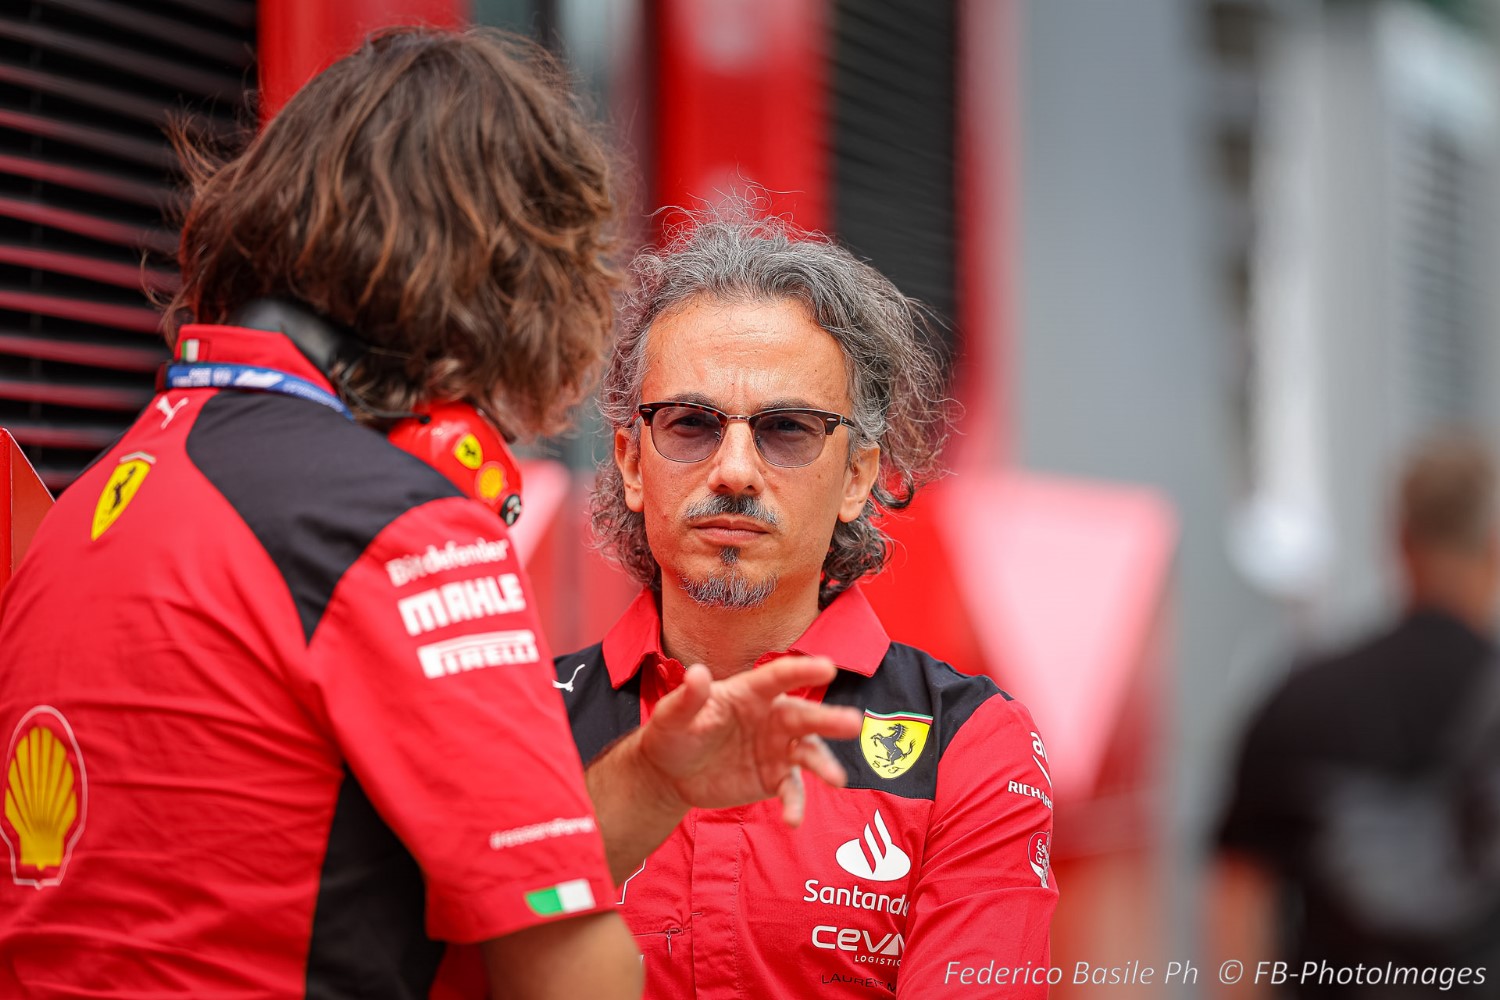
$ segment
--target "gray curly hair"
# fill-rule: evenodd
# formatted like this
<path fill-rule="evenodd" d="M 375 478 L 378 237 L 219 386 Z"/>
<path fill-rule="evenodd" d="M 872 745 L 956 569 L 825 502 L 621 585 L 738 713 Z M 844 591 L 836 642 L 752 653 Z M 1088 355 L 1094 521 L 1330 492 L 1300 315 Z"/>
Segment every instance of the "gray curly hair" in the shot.
<path fill-rule="evenodd" d="M 622 332 L 610 358 L 600 392 L 600 410 L 611 428 L 627 428 L 639 439 L 638 416 L 649 332 L 656 319 L 700 296 L 733 301 L 795 300 L 806 304 L 817 323 L 839 343 L 845 359 L 852 403 L 850 457 L 871 444 L 880 445 L 880 468 L 870 497 L 856 521 L 837 524 L 823 568 L 822 605 L 862 577 L 880 572 L 888 560 L 891 541 L 875 520 L 883 512 L 908 507 L 919 487 L 940 475 L 939 456 L 948 434 L 951 401 L 945 398 L 942 366 L 930 346 L 931 330 L 927 309 L 901 293 L 885 276 L 827 237 L 802 231 L 778 218 L 731 218 L 715 210 L 692 215 L 670 230 L 661 247 L 641 252 L 630 265 L 635 279 L 622 314 Z M 661 571 L 650 549 L 643 516 L 627 508 L 622 475 L 611 459 L 602 461 L 591 501 L 592 528 L 597 546 L 642 584 L 659 590 Z"/>

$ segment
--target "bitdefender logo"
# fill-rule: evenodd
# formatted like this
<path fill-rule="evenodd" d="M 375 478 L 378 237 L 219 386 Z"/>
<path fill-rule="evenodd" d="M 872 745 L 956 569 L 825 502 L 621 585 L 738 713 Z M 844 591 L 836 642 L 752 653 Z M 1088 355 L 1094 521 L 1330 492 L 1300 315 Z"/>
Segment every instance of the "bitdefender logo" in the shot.
<path fill-rule="evenodd" d="M 911 869 L 910 857 L 900 848 L 895 846 L 881 814 L 877 809 L 873 816 L 874 833 L 868 823 L 863 829 L 863 839 L 856 838 L 841 845 L 836 852 L 836 860 L 842 869 L 858 878 L 881 882 L 895 881 L 907 876 Z"/>

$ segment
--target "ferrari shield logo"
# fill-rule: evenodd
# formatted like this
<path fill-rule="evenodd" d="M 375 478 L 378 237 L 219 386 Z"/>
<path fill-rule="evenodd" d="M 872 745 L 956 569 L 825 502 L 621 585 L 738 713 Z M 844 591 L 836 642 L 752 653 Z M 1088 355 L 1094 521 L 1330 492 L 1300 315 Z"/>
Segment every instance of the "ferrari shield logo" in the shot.
<path fill-rule="evenodd" d="M 135 452 L 123 457 L 110 476 L 98 499 L 92 524 L 91 538 L 96 540 L 115 523 L 133 499 L 153 465 L 155 457 L 142 452 Z"/>
<path fill-rule="evenodd" d="M 474 434 L 468 433 L 455 445 L 454 456 L 462 465 L 471 470 L 478 470 L 483 463 L 484 459 L 482 446 Z"/>
<path fill-rule="evenodd" d="M 922 754 L 930 731 L 933 717 L 914 713 L 883 714 L 866 710 L 861 735 L 861 745 L 865 759 L 875 773 L 882 778 L 895 778 L 907 772 Z"/>

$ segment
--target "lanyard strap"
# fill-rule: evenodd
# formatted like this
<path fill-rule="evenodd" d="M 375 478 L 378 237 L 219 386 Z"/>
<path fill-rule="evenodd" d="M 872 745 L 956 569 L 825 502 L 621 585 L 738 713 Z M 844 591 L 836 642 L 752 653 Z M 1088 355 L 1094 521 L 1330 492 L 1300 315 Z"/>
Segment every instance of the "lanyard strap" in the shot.
<path fill-rule="evenodd" d="M 173 389 L 226 388 L 278 393 L 312 401 L 331 408 L 351 421 L 355 418 L 349 408 L 335 395 L 302 378 L 276 369 L 249 365 L 209 363 L 172 363 L 167 366 L 164 377 L 164 387 Z"/>

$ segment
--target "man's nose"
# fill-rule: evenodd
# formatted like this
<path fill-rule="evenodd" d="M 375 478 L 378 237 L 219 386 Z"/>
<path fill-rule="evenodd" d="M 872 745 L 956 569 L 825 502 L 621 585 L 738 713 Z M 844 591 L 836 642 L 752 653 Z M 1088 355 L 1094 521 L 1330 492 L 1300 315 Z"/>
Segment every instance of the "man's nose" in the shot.
<path fill-rule="evenodd" d="M 737 493 L 758 493 L 762 486 L 760 462 L 749 426 L 745 421 L 730 421 L 724 430 L 722 439 L 712 459 L 713 464 L 709 486 L 716 492 Z"/>

